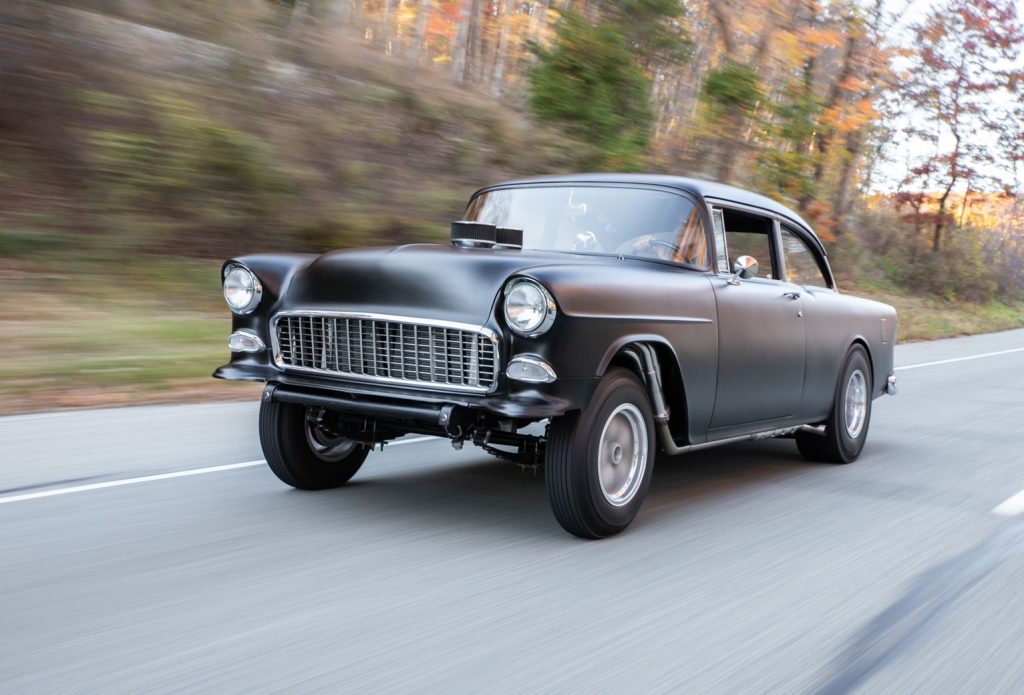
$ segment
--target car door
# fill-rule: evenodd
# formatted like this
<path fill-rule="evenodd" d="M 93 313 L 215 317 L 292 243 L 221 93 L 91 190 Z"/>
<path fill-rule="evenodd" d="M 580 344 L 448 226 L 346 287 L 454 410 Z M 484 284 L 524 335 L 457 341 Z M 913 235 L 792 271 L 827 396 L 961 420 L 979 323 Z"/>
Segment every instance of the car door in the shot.
<path fill-rule="evenodd" d="M 849 347 L 848 315 L 844 298 L 835 291 L 833 279 L 825 258 L 816 245 L 808 242 L 809 236 L 794 225 L 782 223 L 780 236 L 787 281 L 798 285 L 802 291 L 803 308 L 807 347 L 804 391 L 801 403 L 801 417 L 812 420 L 828 414 L 834 397 L 836 381 Z"/>
<path fill-rule="evenodd" d="M 711 210 L 716 232 L 716 245 L 724 237 L 725 254 L 720 254 L 717 274 L 712 280 L 717 303 L 719 342 L 719 355 L 716 398 L 711 424 L 711 429 L 734 428 L 790 416 L 799 411 L 804 380 L 806 350 L 801 287 L 781 279 L 785 274 L 780 252 L 778 223 L 772 218 L 739 208 L 716 207 Z M 748 279 L 737 279 L 722 269 L 731 268 L 740 255 L 752 255 L 758 260 L 759 269 L 755 276 Z"/>

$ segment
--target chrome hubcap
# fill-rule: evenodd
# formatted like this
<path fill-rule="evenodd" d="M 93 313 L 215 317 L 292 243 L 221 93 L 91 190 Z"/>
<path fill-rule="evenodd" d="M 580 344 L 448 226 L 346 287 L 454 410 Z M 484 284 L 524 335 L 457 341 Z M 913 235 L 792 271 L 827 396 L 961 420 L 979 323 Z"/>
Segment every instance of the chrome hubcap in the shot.
<path fill-rule="evenodd" d="M 355 448 L 358 444 L 351 440 L 327 431 L 321 426 L 318 418 L 313 416 L 312 412 L 307 411 L 307 416 L 305 420 L 305 431 L 307 443 L 314 454 L 323 461 L 330 462 L 335 462 L 345 459 Z"/>
<path fill-rule="evenodd" d="M 845 392 L 845 423 L 847 432 L 850 438 L 856 439 L 862 431 L 866 418 L 868 398 L 866 377 L 861 370 L 857 369 L 850 375 Z"/>
<path fill-rule="evenodd" d="M 622 506 L 634 499 L 643 478 L 648 456 L 648 440 L 646 424 L 640 409 L 631 404 L 623 404 L 615 409 L 606 422 L 601 435 L 597 459 L 599 479 L 605 499 L 614 506 Z"/>

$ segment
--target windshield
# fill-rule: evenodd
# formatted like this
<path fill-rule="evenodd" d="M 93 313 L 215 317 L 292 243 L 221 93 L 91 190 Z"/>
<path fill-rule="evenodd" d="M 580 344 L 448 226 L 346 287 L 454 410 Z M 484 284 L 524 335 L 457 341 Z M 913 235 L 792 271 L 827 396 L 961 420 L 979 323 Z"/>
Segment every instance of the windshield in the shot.
<path fill-rule="evenodd" d="M 536 186 L 493 190 L 480 195 L 471 202 L 464 219 L 524 230 L 524 248 L 546 250 L 616 254 L 668 260 L 705 267 L 707 263 L 707 240 L 696 207 L 688 198 L 667 191 L 601 186 Z"/>

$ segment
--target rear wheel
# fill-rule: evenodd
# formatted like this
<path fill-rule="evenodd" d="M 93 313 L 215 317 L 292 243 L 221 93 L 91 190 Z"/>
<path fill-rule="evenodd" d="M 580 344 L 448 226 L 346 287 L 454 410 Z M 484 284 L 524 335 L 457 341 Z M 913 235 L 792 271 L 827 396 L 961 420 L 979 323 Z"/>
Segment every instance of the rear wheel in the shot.
<path fill-rule="evenodd" d="M 655 444 L 652 413 L 647 394 L 637 377 L 628 370 L 616 368 L 606 372 L 587 408 L 553 419 L 550 426 L 545 458 L 545 482 L 554 515 L 565 530 L 580 537 L 595 539 L 615 534 L 625 529 L 638 512 L 649 486 L 655 454 Z"/>
<path fill-rule="evenodd" d="M 293 487 L 305 490 L 319 490 L 342 486 L 359 470 L 368 453 L 367 449 L 358 443 L 334 433 L 325 421 L 323 409 L 311 408 L 296 404 L 272 402 L 264 398 L 261 405 L 259 427 L 260 439 L 264 455 L 270 468 L 280 480 Z"/>
<path fill-rule="evenodd" d="M 796 440 L 799 451 L 807 460 L 837 463 L 851 463 L 859 457 L 866 440 L 870 420 L 873 388 L 870 365 L 864 347 L 855 344 L 849 351 L 837 385 L 832 411 L 825 425 L 824 435 L 808 432 L 797 432 Z"/>

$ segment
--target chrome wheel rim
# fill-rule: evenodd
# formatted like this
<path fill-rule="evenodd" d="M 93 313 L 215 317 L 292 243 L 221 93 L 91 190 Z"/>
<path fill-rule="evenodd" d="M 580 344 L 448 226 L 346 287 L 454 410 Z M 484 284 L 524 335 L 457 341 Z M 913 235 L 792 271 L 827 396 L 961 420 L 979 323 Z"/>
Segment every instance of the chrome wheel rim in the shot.
<path fill-rule="evenodd" d="M 643 479 L 648 457 L 648 439 L 646 422 L 640 410 L 632 404 L 624 404 L 617 407 L 611 414 L 605 424 L 601 434 L 597 459 L 599 481 L 605 499 L 611 504 L 618 507 L 628 504 L 636 495 Z"/>
<path fill-rule="evenodd" d="M 857 369 L 850 376 L 846 386 L 845 395 L 845 424 L 847 433 L 850 438 L 856 439 L 862 431 L 866 419 L 868 398 L 866 377 L 861 370 Z"/>
<path fill-rule="evenodd" d="M 307 442 L 312 452 L 320 459 L 326 462 L 336 462 L 344 459 L 355 449 L 357 443 L 347 438 L 329 432 L 323 429 L 316 418 L 310 417 L 311 413 L 307 413 L 305 420 L 305 432 Z"/>

